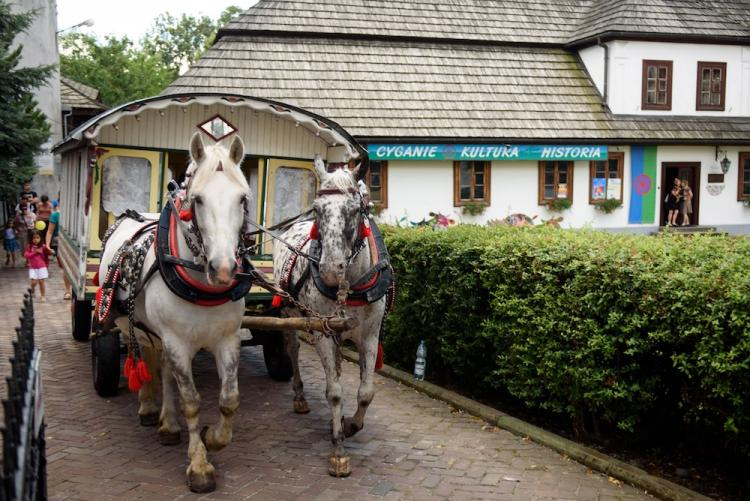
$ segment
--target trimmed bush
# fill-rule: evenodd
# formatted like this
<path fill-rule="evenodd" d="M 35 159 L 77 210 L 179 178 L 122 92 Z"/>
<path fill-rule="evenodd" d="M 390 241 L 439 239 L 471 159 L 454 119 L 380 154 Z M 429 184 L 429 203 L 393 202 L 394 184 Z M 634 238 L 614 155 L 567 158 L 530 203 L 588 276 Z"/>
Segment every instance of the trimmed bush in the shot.
<path fill-rule="evenodd" d="M 704 430 L 747 454 L 750 448 L 750 239 L 715 236 L 633 236 L 591 231 L 565 231 L 543 228 L 486 228 L 463 225 L 443 231 L 386 228 L 385 235 L 397 277 L 397 306 L 387 320 L 385 342 L 387 361 L 411 371 L 419 339 L 425 339 L 428 347 L 427 378 L 474 392 L 510 394 L 532 408 L 540 408 L 570 419 L 576 432 L 610 430 L 632 436 L 645 433 L 674 433 L 681 429 Z"/>

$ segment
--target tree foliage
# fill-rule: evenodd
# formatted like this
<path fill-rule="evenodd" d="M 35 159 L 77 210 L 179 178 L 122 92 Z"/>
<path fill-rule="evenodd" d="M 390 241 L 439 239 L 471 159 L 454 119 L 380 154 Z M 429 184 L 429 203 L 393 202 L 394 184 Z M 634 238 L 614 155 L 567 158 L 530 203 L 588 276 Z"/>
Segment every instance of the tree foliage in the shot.
<path fill-rule="evenodd" d="M 204 16 L 196 17 L 183 15 L 178 19 L 166 12 L 158 16 L 147 33 L 138 45 L 126 37 L 119 38 L 111 36 L 106 37 L 103 42 L 89 35 L 73 33 L 60 37 L 61 49 L 61 73 L 67 77 L 100 90 L 102 103 L 112 106 L 158 94 L 205 51 L 213 42 L 218 29 L 243 10 L 233 6 L 226 9 L 216 21 Z"/>
<path fill-rule="evenodd" d="M 25 181 L 30 180 L 36 171 L 33 157 L 41 151 L 41 146 L 49 139 L 49 127 L 44 114 L 40 111 L 34 98 L 33 91 L 45 83 L 54 70 L 54 66 L 42 66 L 26 68 L 18 68 L 21 59 L 22 45 L 12 49 L 14 38 L 29 27 L 34 17 L 33 13 L 11 13 L 9 4 L 0 0 L 0 87 L 2 91 L 0 95 L 0 199 L 11 200 L 17 195 L 20 184 Z"/>

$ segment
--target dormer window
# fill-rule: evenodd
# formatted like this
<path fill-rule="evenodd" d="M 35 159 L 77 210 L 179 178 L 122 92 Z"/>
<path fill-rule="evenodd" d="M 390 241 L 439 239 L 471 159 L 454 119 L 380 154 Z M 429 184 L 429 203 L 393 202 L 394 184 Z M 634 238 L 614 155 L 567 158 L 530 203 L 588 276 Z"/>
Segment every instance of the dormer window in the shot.
<path fill-rule="evenodd" d="M 672 92 L 672 61 L 643 60 L 642 110 L 671 110 Z"/>
<path fill-rule="evenodd" d="M 726 70 L 726 63 L 710 62 L 699 62 L 698 63 L 697 87 L 696 102 L 696 110 L 725 111 Z"/>

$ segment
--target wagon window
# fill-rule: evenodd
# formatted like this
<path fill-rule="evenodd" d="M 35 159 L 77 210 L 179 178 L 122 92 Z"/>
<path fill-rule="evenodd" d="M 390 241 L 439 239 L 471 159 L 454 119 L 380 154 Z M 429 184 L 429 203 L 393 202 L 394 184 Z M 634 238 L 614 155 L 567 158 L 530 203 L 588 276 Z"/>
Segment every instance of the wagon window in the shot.
<path fill-rule="evenodd" d="M 140 212 L 149 212 L 151 176 L 152 165 L 146 158 L 123 156 L 113 156 L 104 161 L 102 176 L 102 206 L 106 212 L 119 216 L 127 209 L 133 209 Z"/>
<path fill-rule="evenodd" d="M 314 173 L 310 170 L 302 168 L 281 167 L 276 170 L 274 182 L 273 215 L 271 224 L 276 224 L 288 218 L 295 216 L 311 205 L 315 197 L 316 187 L 316 178 Z"/>

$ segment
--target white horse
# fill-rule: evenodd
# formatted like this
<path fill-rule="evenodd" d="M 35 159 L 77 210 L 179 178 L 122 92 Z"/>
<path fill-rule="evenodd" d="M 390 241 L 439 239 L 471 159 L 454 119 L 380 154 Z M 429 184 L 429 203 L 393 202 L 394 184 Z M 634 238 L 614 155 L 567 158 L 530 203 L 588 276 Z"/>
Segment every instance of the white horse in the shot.
<path fill-rule="evenodd" d="M 160 441 L 165 444 L 180 443 L 180 427 L 176 414 L 173 385 L 176 381 L 180 395 L 182 412 L 189 432 L 187 481 L 191 491 L 208 492 L 215 489 L 215 469 L 207 458 L 207 450 L 219 450 L 228 444 L 232 437 L 232 420 L 239 403 L 237 376 L 240 344 L 239 331 L 244 312 L 244 300 L 229 300 L 221 304 L 205 306 L 183 299 L 171 291 L 160 272 L 146 275 L 156 259 L 153 248 L 149 247 L 140 275 L 139 286 L 143 287 L 136 298 L 134 319 L 139 326 L 138 336 L 144 360 L 154 378 L 139 391 L 139 415 L 143 424 L 155 424 L 158 411 L 153 399 L 160 372 L 163 394 L 158 433 Z M 236 135 L 228 150 L 221 146 L 205 147 L 199 131 L 190 140 L 191 163 L 187 172 L 189 181 L 180 213 L 184 220 L 192 217 L 193 235 L 178 218 L 172 221 L 174 253 L 186 260 L 204 264 L 205 273 L 183 268 L 205 290 L 215 293 L 232 285 L 237 268 L 237 252 L 243 220 L 243 208 L 252 195 L 239 166 L 244 156 L 244 145 Z M 201 348 L 214 354 L 221 382 L 219 422 L 200 431 L 199 426 L 200 397 L 193 382 L 192 359 Z M 109 266 L 121 245 L 132 237 L 145 223 L 125 218 L 108 239 L 101 259 L 99 277 L 105 277 Z M 119 317 L 117 324 L 126 333 L 126 319 Z M 117 299 L 122 300 L 128 295 L 120 290 Z M 145 238 L 145 234 L 133 240 L 137 243 Z M 162 350 L 160 371 L 157 363 Z M 200 251 L 196 257 L 193 251 L 197 246 Z"/>
<path fill-rule="evenodd" d="M 277 241 L 274 246 L 274 275 L 276 282 L 289 290 L 298 289 L 297 297 L 299 302 L 323 315 L 333 315 L 342 311 L 357 320 L 357 328 L 341 333 L 341 339 L 351 339 L 359 350 L 360 382 L 357 399 L 357 410 L 353 417 L 342 417 L 342 387 L 340 381 L 340 341 L 329 335 L 315 332 L 315 348 L 321 360 L 326 376 L 326 396 L 332 412 L 332 440 L 334 447 L 329 464 L 329 473 L 334 476 L 348 476 L 352 471 L 343 446 L 344 438 L 353 435 L 363 428 L 365 413 L 374 396 L 373 378 L 378 350 L 379 333 L 386 309 L 386 297 L 382 296 L 373 302 L 357 301 L 357 306 L 350 300 L 343 305 L 321 293 L 314 280 L 317 270 L 307 271 L 309 261 L 304 257 L 295 258 L 289 248 Z M 285 241 L 297 246 L 303 253 L 319 253 L 319 279 L 335 293 L 340 286 L 353 286 L 368 274 L 377 259 L 377 251 L 368 237 L 370 221 L 367 212 L 367 203 L 358 189 L 356 178 L 358 167 L 352 170 L 346 168 L 327 173 L 321 158 L 317 155 L 314 162 L 320 181 L 320 189 L 314 202 L 315 220 L 297 222 L 279 237 Z M 299 340 L 295 331 L 286 334 L 287 349 L 293 368 L 294 410 L 299 413 L 309 412 L 298 367 Z M 302 316 L 303 312 L 292 305 L 286 305 L 281 313 L 286 316 Z"/>

